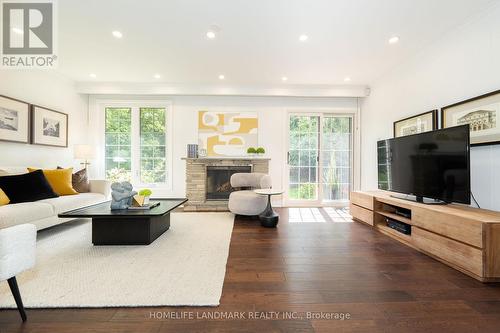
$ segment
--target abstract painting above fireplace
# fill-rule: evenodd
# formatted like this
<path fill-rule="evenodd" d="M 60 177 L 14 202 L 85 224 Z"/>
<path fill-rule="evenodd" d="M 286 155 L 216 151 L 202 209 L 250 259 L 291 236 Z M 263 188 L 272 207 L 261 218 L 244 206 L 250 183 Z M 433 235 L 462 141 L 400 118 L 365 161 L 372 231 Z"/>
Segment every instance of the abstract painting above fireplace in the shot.
<path fill-rule="evenodd" d="M 258 143 L 258 120 L 257 113 L 253 112 L 225 112 L 199 111 L 198 118 L 198 142 L 200 151 L 204 151 L 208 157 L 227 156 L 245 156 L 248 147 L 257 147 Z"/>

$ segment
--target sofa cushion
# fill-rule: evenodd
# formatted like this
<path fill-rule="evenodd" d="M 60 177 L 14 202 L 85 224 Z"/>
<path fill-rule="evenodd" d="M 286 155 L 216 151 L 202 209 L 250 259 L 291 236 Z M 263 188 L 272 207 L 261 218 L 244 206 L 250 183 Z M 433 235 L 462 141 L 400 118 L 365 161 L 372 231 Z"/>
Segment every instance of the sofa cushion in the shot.
<path fill-rule="evenodd" d="M 43 173 L 54 191 L 56 193 L 60 196 L 67 195 L 73 195 L 78 193 L 72 186 L 72 168 L 67 169 L 44 169 Z M 28 168 L 28 172 L 33 172 L 38 169 L 32 168 Z"/>
<path fill-rule="evenodd" d="M 10 200 L 3 190 L 0 187 L 0 206 L 2 206 L 10 203 Z"/>
<path fill-rule="evenodd" d="M 19 175 L 0 176 L 0 187 L 9 198 L 11 204 L 16 203 L 35 201 L 43 199 L 58 197 L 57 195 L 52 189 L 44 175 L 41 169 L 37 171 Z"/>
<path fill-rule="evenodd" d="M 0 207 L 0 229 L 11 226 L 35 221 L 54 216 L 54 206 L 38 201 L 36 202 L 31 202 L 12 204 L 6 205 Z"/>
<path fill-rule="evenodd" d="M 85 168 L 75 172 L 72 176 L 72 187 L 79 193 L 86 193 L 90 192 L 90 182 L 88 177 L 88 173 L 86 168 Z M 57 169 L 65 169 L 59 166 L 58 165 Z"/>
<path fill-rule="evenodd" d="M 98 193 L 82 193 L 78 194 L 69 196 L 62 196 L 57 198 L 47 199 L 38 201 L 44 203 L 49 204 L 55 209 L 55 214 L 59 214 L 68 211 L 99 203 L 106 201 L 106 197 L 102 194 Z"/>

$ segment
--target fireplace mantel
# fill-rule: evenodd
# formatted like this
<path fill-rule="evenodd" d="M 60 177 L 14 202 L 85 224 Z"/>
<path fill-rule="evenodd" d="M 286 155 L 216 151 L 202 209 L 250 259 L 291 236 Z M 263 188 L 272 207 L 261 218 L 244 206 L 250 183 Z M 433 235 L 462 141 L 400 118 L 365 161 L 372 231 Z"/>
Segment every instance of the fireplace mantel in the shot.
<path fill-rule="evenodd" d="M 211 157 L 189 158 L 182 158 L 186 163 L 186 195 L 188 199 L 184 206 L 184 210 L 189 211 L 227 211 L 227 200 L 206 200 L 207 174 L 207 166 L 251 166 L 251 172 L 269 173 L 269 162 L 270 158 L 253 156 L 245 156 L 243 157 Z"/>

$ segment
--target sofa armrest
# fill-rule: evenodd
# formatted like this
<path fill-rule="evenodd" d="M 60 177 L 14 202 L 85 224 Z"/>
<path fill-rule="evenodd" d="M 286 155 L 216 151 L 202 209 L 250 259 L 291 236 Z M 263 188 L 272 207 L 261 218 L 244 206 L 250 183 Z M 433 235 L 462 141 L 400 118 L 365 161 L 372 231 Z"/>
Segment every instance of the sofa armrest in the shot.
<path fill-rule="evenodd" d="M 29 269 L 34 266 L 35 262 L 36 234 L 37 234 L 35 225 L 31 224 L 22 224 L 0 230 L 0 281 L 8 279 L 25 270 Z"/>
<path fill-rule="evenodd" d="M 111 182 L 107 180 L 90 180 L 90 192 L 103 194 L 106 198 L 106 199 L 110 198 L 111 190 Z"/>

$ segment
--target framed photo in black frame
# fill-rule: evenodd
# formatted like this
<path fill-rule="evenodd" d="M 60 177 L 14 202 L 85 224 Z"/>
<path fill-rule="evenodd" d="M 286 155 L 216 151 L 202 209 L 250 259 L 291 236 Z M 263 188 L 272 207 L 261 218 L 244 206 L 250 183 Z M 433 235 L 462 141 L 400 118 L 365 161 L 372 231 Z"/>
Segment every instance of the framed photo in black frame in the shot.
<path fill-rule="evenodd" d="M 32 117 L 31 144 L 60 147 L 68 147 L 68 115 L 64 113 L 39 106 L 36 105 L 32 105 Z"/>
<path fill-rule="evenodd" d="M 498 117 L 500 114 L 500 90 L 486 94 L 441 108 L 441 127 L 444 128 L 461 125 L 469 124 L 470 128 L 470 138 L 471 146 L 475 146 L 500 144 L 500 126 L 498 123 Z"/>
<path fill-rule="evenodd" d="M 396 121 L 393 126 L 394 137 L 398 137 L 421 133 L 437 129 L 437 122 L 438 110 L 433 110 L 420 114 Z"/>
<path fill-rule="evenodd" d="M 30 143 L 30 107 L 29 103 L 8 97 L 0 95 L 0 140 L 3 141 L 26 143 Z"/>

